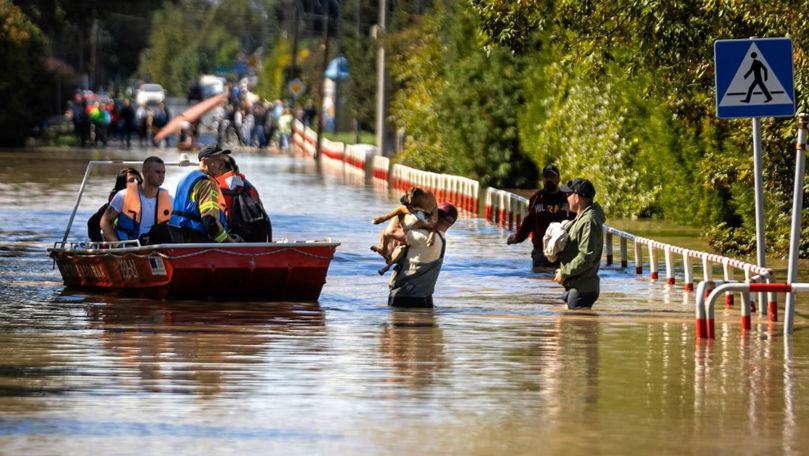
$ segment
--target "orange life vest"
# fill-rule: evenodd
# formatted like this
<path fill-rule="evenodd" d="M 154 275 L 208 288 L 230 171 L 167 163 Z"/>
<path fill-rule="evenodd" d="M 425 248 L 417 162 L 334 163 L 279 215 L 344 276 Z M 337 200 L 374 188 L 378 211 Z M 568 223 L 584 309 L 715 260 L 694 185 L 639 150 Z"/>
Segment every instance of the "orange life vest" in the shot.
<path fill-rule="evenodd" d="M 136 239 L 139 234 L 146 234 L 144 233 L 139 233 L 139 227 L 141 220 L 141 206 L 139 186 L 137 182 L 132 182 L 127 185 L 127 190 L 125 194 L 122 209 L 116 221 L 115 226 L 116 232 L 120 240 L 127 240 Z M 172 206 L 171 200 L 168 192 L 163 189 L 158 189 L 155 219 L 155 224 L 165 223 L 170 219 Z"/>

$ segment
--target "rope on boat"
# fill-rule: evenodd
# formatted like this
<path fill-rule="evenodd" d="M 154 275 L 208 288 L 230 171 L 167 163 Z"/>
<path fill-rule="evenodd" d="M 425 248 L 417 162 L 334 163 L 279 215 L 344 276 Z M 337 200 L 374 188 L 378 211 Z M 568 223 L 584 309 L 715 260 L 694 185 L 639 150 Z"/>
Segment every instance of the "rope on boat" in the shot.
<path fill-rule="evenodd" d="M 156 255 L 169 260 L 183 259 L 211 252 L 221 253 L 236 256 L 251 257 L 264 256 L 268 256 L 287 251 L 293 251 L 302 255 L 322 260 L 330 260 L 334 257 L 328 256 L 323 256 L 314 254 L 292 247 L 285 247 L 279 249 L 267 252 L 249 253 L 245 253 L 215 248 L 205 249 L 181 255 L 170 256 L 158 251 L 146 254 L 138 254 L 133 252 L 121 253 L 120 254 L 109 251 L 100 252 L 95 255 L 100 256 L 123 257 L 135 256 L 133 257 L 146 258 Z"/>

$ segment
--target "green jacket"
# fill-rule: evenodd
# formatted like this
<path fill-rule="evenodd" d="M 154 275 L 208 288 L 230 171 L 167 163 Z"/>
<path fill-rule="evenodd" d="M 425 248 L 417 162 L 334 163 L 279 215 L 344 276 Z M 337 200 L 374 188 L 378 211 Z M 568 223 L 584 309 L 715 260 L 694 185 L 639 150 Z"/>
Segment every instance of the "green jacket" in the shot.
<path fill-rule="evenodd" d="M 563 284 L 566 289 L 575 289 L 581 292 L 591 292 L 599 290 L 599 282 L 598 271 L 600 264 L 603 246 L 603 225 L 606 219 L 603 211 L 597 203 L 593 203 L 582 212 L 575 220 L 573 224 L 568 230 L 569 238 L 563 250 L 559 256 L 561 266 L 560 271 L 563 278 Z"/>

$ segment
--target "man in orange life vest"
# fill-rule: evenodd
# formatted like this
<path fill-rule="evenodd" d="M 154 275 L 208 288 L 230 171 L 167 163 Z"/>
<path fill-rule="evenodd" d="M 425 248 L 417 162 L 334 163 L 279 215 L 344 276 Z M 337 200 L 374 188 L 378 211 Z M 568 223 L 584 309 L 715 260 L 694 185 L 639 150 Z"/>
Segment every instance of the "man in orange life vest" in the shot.
<path fill-rule="evenodd" d="M 522 222 L 515 234 L 510 235 L 507 240 L 507 244 L 513 244 L 523 242 L 531 232 L 533 247 L 532 253 L 533 267 L 533 272 L 553 271 L 552 269 L 559 266 L 559 262 L 550 262 L 543 253 L 542 239 L 550 223 L 575 219 L 575 213 L 570 211 L 565 194 L 559 190 L 560 173 L 557 167 L 553 165 L 547 165 L 542 172 L 543 187 L 535 192 L 529 200 L 528 214 Z"/>
<path fill-rule="evenodd" d="M 140 239 L 142 244 L 168 242 L 167 235 L 159 234 L 166 225 L 171 215 L 172 199 L 167 190 L 160 186 L 165 178 L 165 166 L 163 160 L 155 155 L 146 159 L 142 166 L 143 179 L 139 186 L 137 182 L 128 183 L 127 188 L 121 190 L 115 195 L 101 218 L 100 224 L 105 241 L 115 241 Z"/>
<path fill-rule="evenodd" d="M 225 172 L 224 154 L 230 154 L 230 150 L 220 148 L 218 144 L 213 144 L 205 147 L 197 154 L 200 164 L 198 169 L 192 171 L 179 182 L 176 193 L 171 218 L 169 222 L 170 233 L 174 242 L 194 243 L 225 242 L 235 242 L 234 238 L 228 235 L 227 228 L 226 203 L 218 184 L 216 178 Z"/>

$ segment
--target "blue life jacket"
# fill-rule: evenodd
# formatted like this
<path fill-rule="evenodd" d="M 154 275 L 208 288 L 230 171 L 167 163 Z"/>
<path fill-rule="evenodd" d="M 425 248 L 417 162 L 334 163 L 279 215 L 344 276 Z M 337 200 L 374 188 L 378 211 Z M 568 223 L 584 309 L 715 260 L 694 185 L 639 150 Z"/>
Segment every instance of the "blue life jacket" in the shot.
<path fill-rule="evenodd" d="M 208 236 L 208 232 L 202 222 L 198 202 L 193 199 L 193 192 L 194 186 L 201 180 L 210 177 L 200 170 L 194 170 L 180 180 L 178 186 L 174 201 L 169 225 L 173 227 L 188 227 Z M 227 231 L 227 217 L 224 210 L 219 210 L 219 221 L 223 228 Z M 224 204 L 224 198 L 219 204 Z"/>

